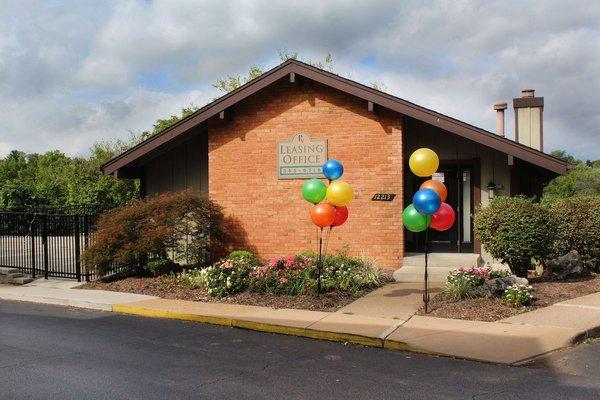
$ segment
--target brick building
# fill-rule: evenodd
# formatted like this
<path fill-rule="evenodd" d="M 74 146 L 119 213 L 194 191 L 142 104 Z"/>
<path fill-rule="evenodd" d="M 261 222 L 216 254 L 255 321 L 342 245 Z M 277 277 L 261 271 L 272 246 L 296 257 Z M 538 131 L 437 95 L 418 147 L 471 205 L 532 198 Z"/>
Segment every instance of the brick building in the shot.
<path fill-rule="evenodd" d="M 532 91 L 523 91 L 523 97 L 514 100 L 517 141 L 506 139 L 503 134 L 505 104 L 497 103 L 499 133 L 492 133 L 295 60 L 288 60 L 260 77 L 208 105 L 166 130 L 113 159 L 102 167 L 105 173 L 124 178 L 140 178 L 145 196 L 186 189 L 208 196 L 223 207 L 226 215 L 239 225 L 239 239 L 233 246 L 252 249 L 262 257 L 288 254 L 316 247 L 317 233 L 308 216 L 310 205 L 301 196 L 302 182 L 316 172 L 308 164 L 323 163 L 319 157 L 342 160 L 345 168 L 343 179 L 352 185 L 355 195 L 347 223 L 331 232 L 329 251 L 348 245 L 352 254 L 365 254 L 382 266 L 392 269 L 400 267 L 405 252 L 421 250 L 422 237 L 403 230 L 402 211 L 419 184 L 407 168 L 408 156 L 418 147 L 430 147 L 440 155 L 441 164 L 435 179 L 443 180 L 449 191 L 448 203 L 458 211 L 456 226 L 447 232 L 432 234 L 432 251 L 447 252 L 480 253 L 480 246 L 472 231 L 472 213 L 475 206 L 498 194 L 540 195 L 543 185 L 552 178 L 567 171 L 567 163 L 541 152 L 543 98 L 534 97 Z M 373 201 L 375 194 L 395 194 L 393 201 Z M 293 155 L 298 144 L 303 148 Z"/>

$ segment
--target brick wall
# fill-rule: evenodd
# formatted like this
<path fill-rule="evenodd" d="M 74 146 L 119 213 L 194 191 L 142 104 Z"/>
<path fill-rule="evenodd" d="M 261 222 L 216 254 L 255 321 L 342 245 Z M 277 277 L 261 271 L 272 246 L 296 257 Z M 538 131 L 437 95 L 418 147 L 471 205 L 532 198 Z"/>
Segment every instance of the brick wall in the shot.
<path fill-rule="evenodd" d="M 235 106 L 231 120 L 214 118 L 208 122 L 209 144 L 209 197 L 224 207 L 224 213 L 237 224 L 238 241 L 232 246 L 250 248 L 264 258 L 317 248 L 317 228 L 310 222 L 309 211 L 311 205 L 301 197 L 301 187 L 305 180 L 277 180 L 277 142 L 281 139 L 289 139 L 299 132 L 305 132 L 314 138 L 326 138 L 328 142 L 328 156 L 342 161 L 345 167 L 343 179 L 353 186 L 356 197 L 349 207 L 350 218 L 343 226 L 333 229 L 327 251 L 337 250 L 347 245 L 353 255 L 365 255 L 375 260 L 380 266 L 392 269 L 399 268 L 403 253 L 402 202 L 402 141 L 401 116 L 390 112 L 371 113 L 367 109 L 367 102 L 349 95 L 307 80 L 300 84 L 282 80 Z M 375 202 L 370 200 L 374 193 L 397 193 L 394 202 Z"/>

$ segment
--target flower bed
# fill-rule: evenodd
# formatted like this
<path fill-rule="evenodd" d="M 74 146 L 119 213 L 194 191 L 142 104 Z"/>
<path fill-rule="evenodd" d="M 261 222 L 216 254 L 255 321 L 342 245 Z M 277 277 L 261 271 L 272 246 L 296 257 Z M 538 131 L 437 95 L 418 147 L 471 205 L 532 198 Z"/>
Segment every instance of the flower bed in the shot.
<path fill-rule="evenodd" d="M 316 257 L 314 253 L 305 253 L 292 256 L 273 258 L 266 263 L 260 263 L 251 252 L 233 252 L 229 257 L 218 262 L 207 268 L 184 271 L 177 275 L 173 274 L 158 277 L 128 278 L 111 282 L 97 281 L 81 286 L 85 289 L 100 289 L 152 295 L 167 298 L 267 306 L 278 308 L 297 308 L 324 311 L 334 311 L 346 305 L 388 281 L 389 277 L 367 260 L 348 256 L 345 252 L 324 256 L 321 276 L 322 284 L 322 296 L 316 295 L 317 279 Z"/>
<path fill-rule="evenodd" d="M 535 278 L 530 280 L 529 284 L 524 288 L 508 288 L 500 296 L 492 297 L 478 297 L 477 286 L 472 286 L 465 292 L 470 294 L 458 299 L 450 294 L 446 286 L 444 291 L 433 298 L 429 304 L 430 311 L 427 315 L 437 317 L 459 319 L 489 321 L 495 321 L 563 301 L 593 293 L 600 292 L 600 274 L 592 274 L 586 277 L 559 281 L 554 281 L 543 278 Z M 420 309 L 417 315 L 425 315 L 424 310 Z M 461 274 L 452 273 L 455 277 Z"/>

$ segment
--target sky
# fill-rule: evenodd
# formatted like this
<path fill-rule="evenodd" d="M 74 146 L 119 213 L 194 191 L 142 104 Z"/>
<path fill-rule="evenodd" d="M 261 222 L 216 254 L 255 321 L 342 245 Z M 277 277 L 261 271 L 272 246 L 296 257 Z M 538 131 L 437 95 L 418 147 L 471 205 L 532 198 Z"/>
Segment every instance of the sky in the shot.
<path fill-rule="evenodd" d="M 531 88 L 545 98 L 544 119 L 544 150 L 564 149 L 581 159 L 600 159 L 600 106 L 596 103 L 600 89 L 600 2 L 596 0 L 580 1 L 441 1 L 355 0 L 351 1 L 173 0 L 58 1 L 4 0 L 0 1 L 0 156 L 14 149 L 38 153 L 56 148 L 70 155 L 85 155 L 94 142 L 128 137 L 130 133 L 151 129 L 157 118 L 165 118 L 192 104 L 202 106 L 220 93 L 211 85 L 219 78 L 231 74 L 243 74 L 252 64 L 268 69 L 279 63 L 278 50 L 298 51 L 303 59 L 317 61 L 329 53 L 333 56 L 335 72 L 362 83 L 383 82 L 386 92 L 494 132 L 496 117 L 491 105 L 498 100 L 508 101 L 507 136 L 513 138 L 514 122 L 511 98 L 519 97 L 522 89 Z"/>

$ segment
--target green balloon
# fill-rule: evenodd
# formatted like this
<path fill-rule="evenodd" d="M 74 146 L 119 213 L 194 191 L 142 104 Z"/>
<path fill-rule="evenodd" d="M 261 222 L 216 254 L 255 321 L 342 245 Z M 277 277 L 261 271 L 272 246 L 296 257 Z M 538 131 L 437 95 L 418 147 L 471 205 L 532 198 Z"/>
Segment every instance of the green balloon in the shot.
<path fill-rule="evenodd" d="M 305 200 L 306 200 L 313 204 L 316 204 L 320 202 L 324 199 L 326 195 L 327 189 L 326 185 L 319 179 L 314 178 L 305 182 L 302 187 L 302 194 Z"/>
<path fill-rule="evenodd" d="M 403 224 L 409 231 L 414 232 L 419 232 L 423 231 L 429 227 L 431 220 L 431 216 L 420 214 L 414 207 L 411 203 L 403 212 Z"/>

